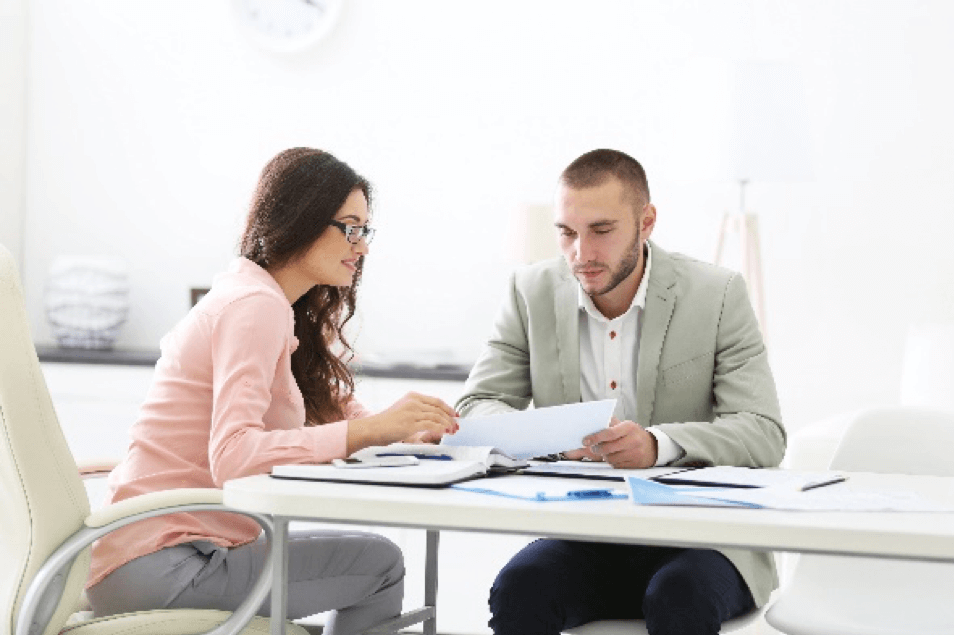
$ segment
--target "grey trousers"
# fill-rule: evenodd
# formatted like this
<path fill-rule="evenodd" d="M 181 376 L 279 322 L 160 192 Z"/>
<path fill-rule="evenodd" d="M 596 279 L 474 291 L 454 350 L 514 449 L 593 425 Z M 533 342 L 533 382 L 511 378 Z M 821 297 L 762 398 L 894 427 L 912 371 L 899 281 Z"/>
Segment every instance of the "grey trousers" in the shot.
<path fill-rule="evenodd" d="M 324 628 L 325 635 L 347 635 L 361 631 L 382 620 L 400 615 L 403 598 L 404 568 L 401 550 L 387 538 L 373 533 L 333 530 L 292 530 L 289 537 L 288 619 L 296 619 L 331 610 L 336 612 Z M 86 591 L 96 617 L 137 611 L 174 608 L 234 610 L 249 593 L 263 567 L 268 551 L 263 535 L 256 542 L 230 549 L 200 541 L 169 547 L 130 561 Z M 270 605 L 267 599 L 257 614 L 268 617 Z"/>

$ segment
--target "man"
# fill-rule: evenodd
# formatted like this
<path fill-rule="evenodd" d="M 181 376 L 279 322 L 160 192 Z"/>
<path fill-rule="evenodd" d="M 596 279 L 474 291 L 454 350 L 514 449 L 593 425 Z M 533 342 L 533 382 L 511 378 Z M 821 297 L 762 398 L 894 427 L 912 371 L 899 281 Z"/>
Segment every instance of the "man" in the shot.
<path fill-rule="evenodd" d="M 555 221 L 563 257 L 517 270 L 491 337 L 471 373 L 457 409 L 463 416 L 492 414 L 534 405 L 540 407 L 616 397 L 618 407 L 609 427 L 582 440 L 583 447 L 566 451 L 562 458 L 606 461 L 618 468 L 720 465 L 776 467 L 783 456 L 786 438 L 764 344 L 740 275 L 663 250 L 649 240 L 657 218 L 643 167 L 629 155 L 611 150 L 595 150 L 576 159 L 561 175 L 556 196 Z M 736 550 L 686 549 L 540 539 L 523 549 L 500 572 L 490 592 L 491 626 L 497 635 L 557 634 L 563 629 L 600 619 L 644 618 L 652 635 L 718 634 L 721 623 L 765 603 L 778 581 L 770 554 Z"/>

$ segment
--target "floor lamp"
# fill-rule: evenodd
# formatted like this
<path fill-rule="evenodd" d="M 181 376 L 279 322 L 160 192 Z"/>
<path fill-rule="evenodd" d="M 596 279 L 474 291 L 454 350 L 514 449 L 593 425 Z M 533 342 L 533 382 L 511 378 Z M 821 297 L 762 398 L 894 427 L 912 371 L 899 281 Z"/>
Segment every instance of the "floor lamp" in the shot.
<path fill-rule="evenodd" d="M 723 263 L 726 239 L 731 235 L 738 236 L 741 254 L 741 271 L 747 283 L 750 298 L 762 331 L 763 340 L 767 341 L 767 327 L 764 296 L 764 284 L 762 268 L 760 239 L 757 214 L 746 212 L 744 196 L 747 180 L 740 180 L 740 203 L 738 212 L 725 212 L 722 218 L 716 244 L 714 263 L 718 265 Z"/>
<path fill-rule="evenodd" d="M 739 184 L 739 210 L 723 214 L 717 239 L 714 263 L 722 264 L 726 255 L 725 247 L 728 237 L 738 241 L 740 249 L 741 271 L 748 285 L 750 298 L 762 331 L 763 340 L 767 341 L 767 326 L 765 293 L 758 217 L 747 210 L 745 201 L 746 187 L 751 182 L 788 182 L 802 180 L 810 175 L 809 131 L 805 117 L 804 98 L 798 71 L 791 63 L 749 60 L 735 64 L 730 87 L 732 96 L 730 145 L 735 150 L 735 179 Z"/>

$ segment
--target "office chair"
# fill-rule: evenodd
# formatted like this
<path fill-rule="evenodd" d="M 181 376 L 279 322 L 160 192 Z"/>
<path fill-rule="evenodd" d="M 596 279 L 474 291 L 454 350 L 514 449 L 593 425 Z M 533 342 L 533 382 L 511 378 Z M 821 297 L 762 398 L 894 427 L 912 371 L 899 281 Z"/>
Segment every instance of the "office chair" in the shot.
<path fill-rule="evenodd" d="M 562 631 L 564 635 L 649 635 L 643 620 L 632 619 L 630 620 L 600 620 Z M 742 629 L 753 623 L 761 617 L 763 610 L 759 609 L 742 616 L 723 623 L 720 633 L 728 633 Z"/>
<path fill-rule="evenodd" d="M 270 540 L 272 529 L 270 518 L 224 508 L 220 489 L 180 489 L 143 495 L 111 505 L 91 514 L 87 495 L 57 419 L 31 339 L 21 290 L 12 255 L 0 244 L 0 635 L 127 635 L 190 635 L 207 632 L 211 635 L 269 635 L 268 619 L 254 616 L 270 589 L 270 559 L 248 599 L 234 613 L 206 610 L 161 610 L 132 613 L 83 621 L 70 618 L 78 606 L 90 565 L 89 545 L 99 537 L 137 520 L 175 512 L 225 510 L 255 518 Z M 305 628 L 288 623 L 288 635 L 307 635 Z"/>
<path fill-rule="evenodd" d="M 878 560 L 871 558 L 801 555 L 790 580 L 782 589 L 778 599 L 766 612 L 766 622 L 786 635 L 925 635 L 954 634 L 954 609 L 950 606 L 954 592 L 954 566 L 949 564 Z M 867 472 L 954 477 L 954 463 L 951 459 L 951 450 L 954 446 L 954 413 L 906 407 L 895 407 L 864 411 L 858 414 L 849 426 L 831 461 L 830 469 Z"/>
<path fill-rule="evenodd" d="M 644 621 L 639 619 L 625 619 L 623 620 L 600 620 L 562 631 L 563 635 L 649 635 Z M 756 609 L 747 614 L 723 623 L 720 633 L 728 633 L 742 629 L 752 624 L 760 618 L 765 609 Z"/>

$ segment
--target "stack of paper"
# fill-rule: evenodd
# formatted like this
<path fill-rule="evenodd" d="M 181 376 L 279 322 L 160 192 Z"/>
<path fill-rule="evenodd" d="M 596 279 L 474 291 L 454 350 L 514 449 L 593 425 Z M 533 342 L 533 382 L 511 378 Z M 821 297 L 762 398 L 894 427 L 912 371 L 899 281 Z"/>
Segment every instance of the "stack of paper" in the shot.
<path fill-rule="evenodd" d="M 823 511 L 892 511 L 915 512 L 947 512 L 954 511 L 950 506 L 941 505 L 911 493 L 868 491 L 855 491 L 845 482 L 802 491 L 787 486 L 755 488 L 678 487 L 630 477 L 628 481 L 633 502 L 643 505 L 696 506 L 738 508 L 760 508 L 784 510 Z"/>
<path fill-rule="evenodd" d="M 671 474 L 654 478 L 657 482 L 673 485 L 693 485 L 713 487 L 758 488 L 770 487 L 804 491 L 844 481 L 847 477 L 837 472 L 813 472 L 768 468 L 758 468 L 723 466 L 695 469 L 688 469 Z"/>

